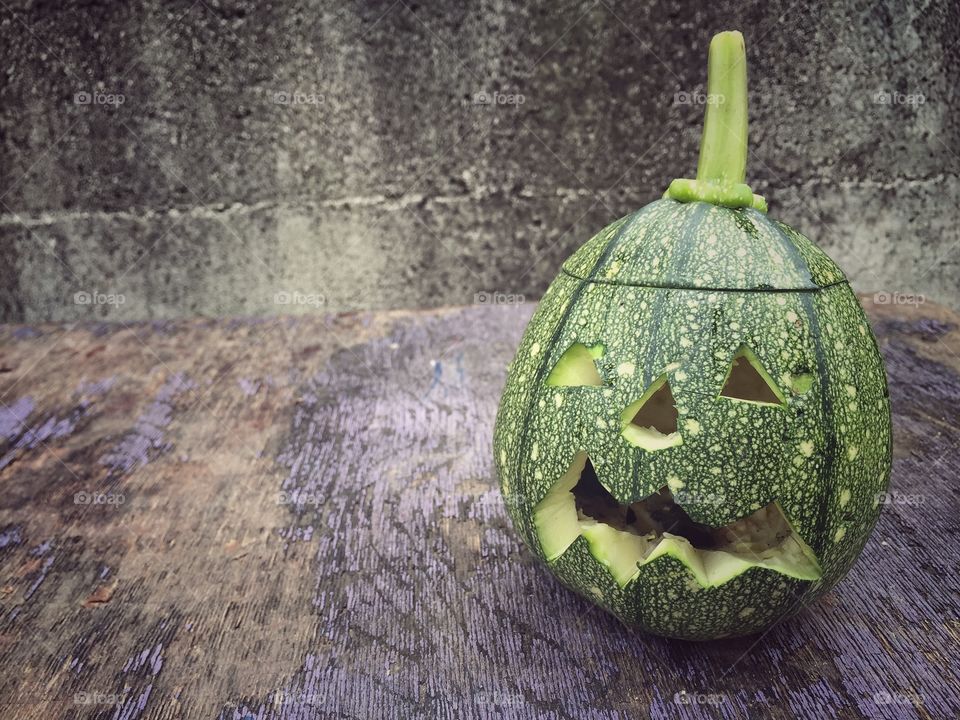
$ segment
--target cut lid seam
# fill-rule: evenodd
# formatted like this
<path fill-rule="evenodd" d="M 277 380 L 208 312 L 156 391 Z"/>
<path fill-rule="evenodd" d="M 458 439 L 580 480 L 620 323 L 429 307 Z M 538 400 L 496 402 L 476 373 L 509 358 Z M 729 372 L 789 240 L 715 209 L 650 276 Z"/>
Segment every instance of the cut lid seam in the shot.
<path fill-rule="evenodd" d="M 789 288 L 759 287 L 747 288 L 733 288 L 662 284 L 654 284 L 638 282 L 625 282 L 602 278 L 585 278 L 575 274 L 562 267 L 561 272 L 573 279 L 584 282 L 624 287 L 712 292 L 774 293 L 805 292 L 809 293 L 822 291 L 838 285 L 848 285 L 849 281 L 845 278 L 825 285 Z"/>

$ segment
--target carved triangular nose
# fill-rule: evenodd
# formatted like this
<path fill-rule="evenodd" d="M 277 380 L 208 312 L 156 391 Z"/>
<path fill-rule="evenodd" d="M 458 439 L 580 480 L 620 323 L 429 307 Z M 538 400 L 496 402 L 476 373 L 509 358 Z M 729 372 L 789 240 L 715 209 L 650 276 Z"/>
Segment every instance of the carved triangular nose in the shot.
<path fill-rule="evenodd" d="M 730 399 L 767 405 L 781 405 L 785 404 L 785 398 L 757 357 L 747 345 L 741 345 L 733 359 L 721 392 L 720 396 Z"/>

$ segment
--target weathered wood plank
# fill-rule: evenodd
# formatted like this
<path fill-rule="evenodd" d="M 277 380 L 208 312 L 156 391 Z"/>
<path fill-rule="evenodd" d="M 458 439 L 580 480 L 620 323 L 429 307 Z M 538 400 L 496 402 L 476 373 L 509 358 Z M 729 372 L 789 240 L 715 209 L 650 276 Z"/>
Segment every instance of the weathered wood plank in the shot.
<path fill-rule="evenodd" d="M 141 324 L 0 328 L 0 703 L 4 717 L 208 718 L 565 718 L 712 717 L 947 718 L 960 716 L 958 536 L 960 316 L 930 304 L 920 307 L 868 306 L 889 367 L 896 430 L 891 500 L 860 562 L 840 588 L 764 636 L 719 643 L 683 643 L 637 634 L 566 591 L 523 549 L 511 528 L 495 486 L 490 455 L 491 429 L 505 370 L 532 307 L 482 307 L 432 312 Z"/>

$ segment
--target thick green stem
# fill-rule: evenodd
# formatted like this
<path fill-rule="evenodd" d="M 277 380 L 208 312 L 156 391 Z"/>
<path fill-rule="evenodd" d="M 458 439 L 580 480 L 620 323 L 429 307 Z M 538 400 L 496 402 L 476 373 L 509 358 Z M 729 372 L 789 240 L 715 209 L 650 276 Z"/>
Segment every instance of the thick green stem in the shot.
<path fill-rule="evenodd" d="M 708 59 L 706 110 L 697 174 L 697 180 L 730 184 L 745 183 L 748 123 L 747 110 L 747 76 L 745 46 L 742 34 L 737 31 L 727 31 L 715 35 L 710 43 Z"/>
<path fill-rule="evenodd" d="M 677 179 L 673 181 L 664 196 L 681 202 L 702 201 L 731 208 L 750 207 L 766 213 L 766 202 L 745 184 L 748 128 L 746 56 L 743 35 L 737 31 L 725 31 L 714 36 L 709 46 L 706 111 L 696 179 Z"/>

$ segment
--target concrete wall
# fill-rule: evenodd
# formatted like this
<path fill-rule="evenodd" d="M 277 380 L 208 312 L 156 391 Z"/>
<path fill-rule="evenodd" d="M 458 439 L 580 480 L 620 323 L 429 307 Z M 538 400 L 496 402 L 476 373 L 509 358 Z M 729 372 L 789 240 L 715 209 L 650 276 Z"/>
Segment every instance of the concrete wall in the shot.
<path fill-rule="evenodd" d="M 0 319 L 19 321 L 247 314 L 472 303 L 479 292 L 539 297 L 567 255 L 601 226 L 659 196 L 672 178 L 694 173 L 702 117 L 706 46 L 713 31 L 739 27 L 746 34 L 751 86 L 751 151 L 747 180 L 770 201 L 771 214 L 805 231 L 843 266 L 858 289 L 915 294 L 959 306 L 960 97 L 960 10 L 956 3 L 834 2 L 820 6 L 786 1 L 697 3 L 655 2 L 442 2 L 327 0 L 287 3 L 141 0 L 133 3 L 13 2 L 1 8 Z M 478 93 L 497 94 L 498 103 L 475 104 Z"/>

